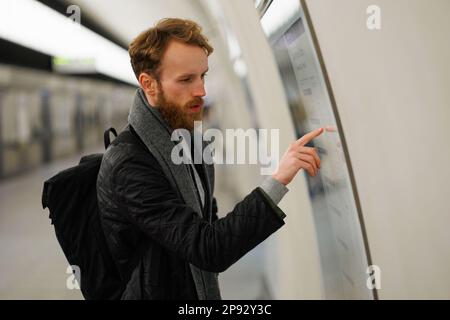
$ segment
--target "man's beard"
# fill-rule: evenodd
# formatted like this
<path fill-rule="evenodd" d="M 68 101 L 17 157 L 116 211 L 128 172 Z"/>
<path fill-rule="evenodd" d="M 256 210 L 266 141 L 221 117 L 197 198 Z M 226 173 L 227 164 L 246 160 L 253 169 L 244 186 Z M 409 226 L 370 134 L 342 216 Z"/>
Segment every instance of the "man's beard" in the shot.
<path fill-rule="evenodd" d="M 194 113 L 188 113 L 189 107 L 196 105 L 203 105 L 203 101 L 202 98 L 198 98 L 191 101 L 184 105 L 180 105 L 167 99 L 164 94 L 164 93 L 161 87 L 160 88 L 157 99 L 157 107 L 160 112 L 163 119 L 167 121 L 170 126 L 175 130 L 176 129 L 183 128 L 192 131 L 194 128 L 194 121 L 201 121 L 203 113 L 203 108 L 198 112 Z"/>

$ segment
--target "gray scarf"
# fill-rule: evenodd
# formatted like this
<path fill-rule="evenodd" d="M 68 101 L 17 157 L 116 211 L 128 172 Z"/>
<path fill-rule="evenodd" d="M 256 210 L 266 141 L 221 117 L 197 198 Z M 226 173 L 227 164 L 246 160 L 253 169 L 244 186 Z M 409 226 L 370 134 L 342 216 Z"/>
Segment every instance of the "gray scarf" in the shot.
<path fill-rule="evenodd" d="M 144 93 L 140 87 L 136 93 L 134 101 L 128 117 L 128 121 L 152 154 L 161 166 L 165 175 L 174 189 L 178 191 L 186 204 L 194 209 L 201 216 L 202 211 L 200 201 L 195 193 L 196 185 L 189 171 L 189 166 L 185 164 L 175 165 L 171 159 L 172 148 L 175 146 L 175 142 L 171 141 L 171 135 L 173 130 L 162 117 L 159 111 L 148 103 Z M 192 274 L 196 288 L 197 293 L 200 300 L 217 300 L 221 299 L 217 275 L 216 273 L 206 271 L 202 270 L 191 264 L 190 265 Z M 213 171 L 212 166 L 206 165 L 202 165 L 206 179 L 205 184 L 205 191 L 208 195 L 208 202 L 205 206 L 206 213 L 210 218 L 212 209 Z"/>

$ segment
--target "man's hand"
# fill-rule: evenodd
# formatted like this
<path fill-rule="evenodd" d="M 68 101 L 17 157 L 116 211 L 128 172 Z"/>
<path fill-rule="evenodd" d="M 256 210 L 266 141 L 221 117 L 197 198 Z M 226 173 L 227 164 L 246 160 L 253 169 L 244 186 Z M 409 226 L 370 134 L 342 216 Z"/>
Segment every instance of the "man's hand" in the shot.
<path fill-rule="evenodd" d="M 299 139 L 292 143 L 290 145 L 288 149 L 283 156 L 275 172 L 272 177 L 285 185 L 289 184 L 300 169 L 306 170 L 310 176 L 316 176 L 320 167 L 320 161 L 315 148 L 308 147 L 304 146 L 310 141 L 318 136 L 323 132 L 323 128 L 319 128 L 306 134 Z"/>

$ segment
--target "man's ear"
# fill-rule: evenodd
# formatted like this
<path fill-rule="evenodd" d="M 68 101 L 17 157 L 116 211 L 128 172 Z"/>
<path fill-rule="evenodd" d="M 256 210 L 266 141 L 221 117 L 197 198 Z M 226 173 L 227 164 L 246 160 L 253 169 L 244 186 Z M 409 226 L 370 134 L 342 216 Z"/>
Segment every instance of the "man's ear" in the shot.
<path fill-rule="evenodd" d="M 155 78 L 148 74 L 143 72 L 139 75 L 139 79 L 138 80 L 141 87 L 148 96 L 153 97 L 157 95 L 157 81 Z"/>

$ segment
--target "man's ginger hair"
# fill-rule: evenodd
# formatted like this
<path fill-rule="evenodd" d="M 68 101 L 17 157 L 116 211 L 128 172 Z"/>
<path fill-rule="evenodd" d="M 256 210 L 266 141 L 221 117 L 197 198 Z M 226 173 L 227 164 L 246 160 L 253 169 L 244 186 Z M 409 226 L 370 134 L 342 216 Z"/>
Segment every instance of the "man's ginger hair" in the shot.
<path fill-rule="evenodd" d="M 171 18 L 164 18 L 157 22 L 155 26 L 139 34 L 130 44 L 128 49 L 131 60 L 131 64 L 137 80 L 140 74 L 145 72 L 159 80 L 159 69 L 163 55 L 167 47 L 170 40 L 174 40 L 203 48 L 208 56 L 213 52 L 213 47 L 208 43 L 208 39 L 201 33 L 202 29 L 196 22 L 187 19 Z"/>

